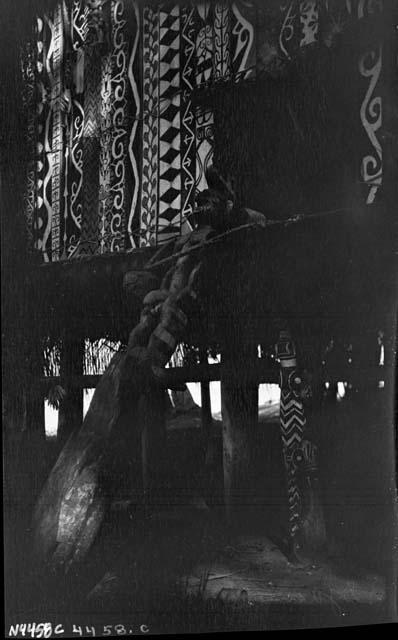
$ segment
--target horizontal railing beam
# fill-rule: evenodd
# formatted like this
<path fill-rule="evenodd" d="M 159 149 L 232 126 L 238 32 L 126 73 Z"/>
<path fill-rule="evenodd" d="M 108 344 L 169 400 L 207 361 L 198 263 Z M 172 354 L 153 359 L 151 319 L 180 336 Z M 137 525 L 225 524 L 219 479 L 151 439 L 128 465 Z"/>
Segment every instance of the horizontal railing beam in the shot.
<path fill-rule="evenodd" d="M 165 387 L 171 388 L 189 382 L 207 382 L 218 381 L 222 378 L 243 384 L 279 383 L 279 366 L 276 362 L 275 365 L 266 360 L 259 359 L 254 362 L 245 364 L 245 371 L 232 370 L 221 364 L 200 364 L 169 368 L 163 369 L 161 379 Z M 356 382 L 363 380 L 381 380 L 388 375 L 388 366 L 376 366 L 360 367 L 344 366 L 336 368 L 322 368 L 316 373 L 325 381 L 331 381 L 336 380 Z M 102 375 L 78 375 L 66 379 L 59 376 L 48 376 L 41 378 L 41 385 L 49 387 L 66 384 L 76 388 L 91 388 L 96 387 Z"/>

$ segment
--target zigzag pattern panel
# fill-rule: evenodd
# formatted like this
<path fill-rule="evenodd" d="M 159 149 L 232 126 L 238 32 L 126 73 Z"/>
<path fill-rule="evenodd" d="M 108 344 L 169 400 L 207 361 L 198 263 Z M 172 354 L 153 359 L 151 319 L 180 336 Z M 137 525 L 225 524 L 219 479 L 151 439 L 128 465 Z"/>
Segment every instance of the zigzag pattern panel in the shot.
<path fill-rule="evenodd" d="M 294 453 L 300 448 L 306 423 L 303 405 L 300 398 L 291 387 L 297 366 L 295 346 L 288 331 L 281 331 L 276 349 L 276 353 L 281 365 L 280 376 L 281 395 L 280 400 L 280 425 L 283 455 L 285 467 L 288 498 L 289 524 L 289 531 L 291 539 L 295 539 L 300 527 L 300 521 L 302 509 L 302 502 L 299 487 L 297 463 Z"/>
<path fill-rule="evenodd" d="M 283 403 L 281 405 L 280 415 L 281 419 L 281 432 L 283 444 L 286 448 L 292 448 L 301 442 L 302 435 L 305 425 L 305 416 L 304 416 L 302 403 L 293 393 L 284 391 Z"/>
<path fill-rule="evenodd" d="M 181 234 L 192 230 L 191 216 L 195 203 L 196 152 L 195 125 L 195 115 L 192 103 L 192 93 L 195 82 L 195 24 L 194 7 L 181 7 L 181 43 L 180 54 L 181 76 Z"/>
<path fill-rule="evenodd" d="M 179 4 L 164 10 L 160 6 L 159 13 L 159 102 L 159 209 L 157 231 L 157 242 L 160 243 L 180 233 L 181 203 L 181 137 L 180 133 L 181 121 L 180 107 L 181 103 L 180 86 L 180 9 Z"/>
<path fill-rule="evenodd" d="M 306 422 L 302 404 L 291 391 L 282 389 L 281 391 L 280 410 L 280 424 L 283 449 L 283 453 L 287 476 L 288 501 L 289 515 L 289 524 L 290 534 L 293 538 L 297 533 L 299 529 L 301 510 L 301 499 L 298 486 L 297 470 L 297 466 L 294 459 L 294 452 L 301 444 L 303 437 L 303 433 Z"/>
<path fill-rule="evenodd" d="M 159 25 L 158 12 L 151 7 L 144 7 L 143 12 L 143 109 L 142 116 L 143 120 L 142 151 L 142 177 L 140 203 L 141 207 L 140 234 L 140 246 L 154 245 L 156 241 L 157 213 L 158 201 L 158 138 L 159 130 L 158 117 L 159 101 L 158 97 L 159 77 Z"/>

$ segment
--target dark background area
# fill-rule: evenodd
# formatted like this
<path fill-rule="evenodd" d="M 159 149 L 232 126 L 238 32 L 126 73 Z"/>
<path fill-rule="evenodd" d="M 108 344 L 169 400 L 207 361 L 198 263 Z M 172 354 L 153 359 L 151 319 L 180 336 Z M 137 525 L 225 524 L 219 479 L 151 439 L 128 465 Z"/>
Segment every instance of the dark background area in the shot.
<path fill-rule="evenodd" d="M 238 339 L 243 330 L 267 346 L 274 343 L 280 323 L 290 321 L 303 357 L 310 366 L 319 366 L 320 354 L 332 335 L 339 345 L 353 343 L 357 363 L 374 366 L 377 330 L 384 330 L 386 347 L 385 388 L 379 391 L 364 378 L 357 383 L 341 404 L 326 396 L 313 411 L 312 422 L 321 455 L 321 482 L 330 539 L 347 563 L 343 569 L 350 573 L 350 564 L 389 575 L 393 564 L 393 521 L 395 438 L 396 293 L 398 288 L 396 262 L 397 216 L 396 155 L 387 152 L 385 182 L 371 211 L 358 204 L 361 193 L 355 185 L 352 164 L 344 159 L 356 154 L 358 129 L 347 108 L 353 88 L 348 70 L 346 86 L 340 84 L 339 68 L 345 64 L 347 47 L 339 60 L 327 52 L 317 60 L 320 83 L 308 87 L 302 80 L 304 67 L 314 63 L 305 59 L 287 82 L 266 79 L 240 93 L 239 88 L 211 97 L 218 112 L 218 167 L 228 167 L 238 178 L 237 190 L 243 203 L 260 210 L 273 219 L 349 206 L 350 212 L 262 232 L 261 242 L 250 234 L 239 240 L 231 239 L 222 250 L 209 254 L 208 279 L 221 272 L 228 275 L 210 290 L 203 284 L 204 307 L 212 312 L 201 316 L 201 332 L 213 348 Z M 60 293 L 60 280 L 40 272 L 35 255 L 27 251 L 23 213 L 24 158 L 26 115 L 21 108 L 21 78 L 18 65 L 20 47 L 39 2 L 8 2 L 4 11 L 3 42 L 0 60 L 3 73 L 1 114 L 2 232 L 3 445 L 5 510 L 6 588 L 9 608 L 29 607 L 31 582 L 23 587 L 31 511 L 45 478 L 56 458 L 56 445 L 46 442 L 29 419 L 29 403 L 35 405 L 35 397 L 26 393 L 41 374 L 40 338 L 50 326 L 56 335 L 65 316 L 94 336 L 101 336 L 106 325 L 111 336 L 118 339 L 128 321 L 116 288 L 121 278 L 116 268 L 112 278 L 98 266 L 96 280 L 89 265 L 87 279 L 73 277 Z M 257 524 L 278 537 L 284 495 L 278 425 L 270 425 L 259 432 L 258 458 L 254 469 L 253 494 L 268 501 Z M 170 438 L 170 457 L 180 464 L 187 490 L 199 471 L 198 443 L 188 435 L 177 439 Z M 84 296 L 93 281 L 104 294 L 92 309 Z M 396 113 L 389 118 L 394 133 Z M 98 300 L 97 290 L 91 289 L 92 300 Z M 307 109 L 309 92 L 314 97 Z M 296 111 L 296 117 L 289 112 L 289 105 Z"/>

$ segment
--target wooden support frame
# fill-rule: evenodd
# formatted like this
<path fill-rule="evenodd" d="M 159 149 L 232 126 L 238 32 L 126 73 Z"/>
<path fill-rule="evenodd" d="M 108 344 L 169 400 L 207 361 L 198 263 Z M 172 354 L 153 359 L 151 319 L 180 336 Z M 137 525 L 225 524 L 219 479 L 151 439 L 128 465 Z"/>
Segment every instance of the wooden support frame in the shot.
<path fill-rule="evenodd" d="M 251 371 L 252 365 L 257 362 L 256 349 L 251 349 L 246 346 L 232 352 L 228 350 L 222 356 L 223 365 L 222 369 L 221 386 L 222 417 L 223 425 L 223 459 L 225 512 L 228 521 L 232 522 L 234 516 L 245 504 L 246 493 L 250 486 L 250 473 L 253 450 L 254 435 L 258 425 L 258 378 L 245 374 L 243 381 L 239 375 L 243 364 L 248 364 L 247 371 Z"/>
<path fill-rule="evenodd" d="M 57 441 L 62 446 L 74 430 L 80 427 L 83 417 L 83 388 L 87 385 L 76 384 L 76 376 L 80 376 L 84 379 L 83 373 L 84 343 L 83 339 L 74 339 L 71 335 L 66 335 L 63 342 L 61 357 L 60 371 L 66 393 L 66 397 L 60 402 L 58 421 Z"/>

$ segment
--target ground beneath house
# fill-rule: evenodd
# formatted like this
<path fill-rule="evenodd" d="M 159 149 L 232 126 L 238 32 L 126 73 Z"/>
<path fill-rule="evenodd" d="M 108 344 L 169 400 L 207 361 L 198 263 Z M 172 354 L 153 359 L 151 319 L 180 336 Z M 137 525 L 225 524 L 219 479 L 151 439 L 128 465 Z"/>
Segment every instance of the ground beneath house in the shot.
<path fill-rule="evenodd" d="M 378 567 L 356 558 L 332 537 L 328 548 L 314 556 L 303 556 L 301 566 L 291 565 L 283 553 L 286 517 L 285 483 L 282 465 L 277 406 L 271 405 L 262 410 L 251 480 L 252 494 L 246 506 L 237 514 L 233 525 L 227 525 L 224 519 L 221 422 L 214 422 L 214 459 L 212 464 L 211 483 L 204 472 L 200 413 L 194 406 L 190 411 L 173 414 L 168 423 L 167 454 L 167 478 L 156 501 L 149 507 L 130 499 L 115 500 L 101 536 L 86 563 L 76 568 L 66 577 L 41 577 L 24 566 L 19 568 L 17 609 L 20 615 L 37 618 L 43 613 L 46 618 L 85 625 L 131 624 L 133 628 L 145 623 L 153 633 L 248 629 L 280 629 L 354 625 L 386 621 L 386 583 Z M 346 505 L 346 497 L 341 494 L 341 505 L 335 500 L 329 501 L 326 516 L 329 523 L 346 524 L 355 534 L 354 517 L 369 558 L 378 555 L 376 547 L 369 550 L 369 540 L 378 540 L 383 521 L 377 518 L 374 503 L 368 508 L 362 503 L 361 514 Z M 345 528 L 341 527 L 343 541 L 347 537 Z M 368 536 L 363 536 L 365 519 Z M 376 527 L 372 535 L 370 523 Z"/>
<path fill-rule="evenodd" d="M 182 505 L 145 515 L 140 525 L 132 526 L 130 541 L 125 537 L 103 575 L 92 588 L 82 592 L 74 611 L 88 611 L 96 621 L 106 610 L 108 616 L 132 611 L 158 631 L 220 630 L 242 628 L 252 629 L 305 628 L 382 622 L 385 618 L 386 585 L 381 575 L 355 567 L 346 567 L 339 556 L 332 557 L 326 550 L 316 556 L 303 555 L 299 566 L 289 563 L 277 544 L 263 533 L 251 533 L 255 527 L 247 521 L 248 526 L 226 527 L 220 512 L 205 509 L 202 505 Z M 116 549 L 118 545 L 108 537 L 107 544 Z"/>

